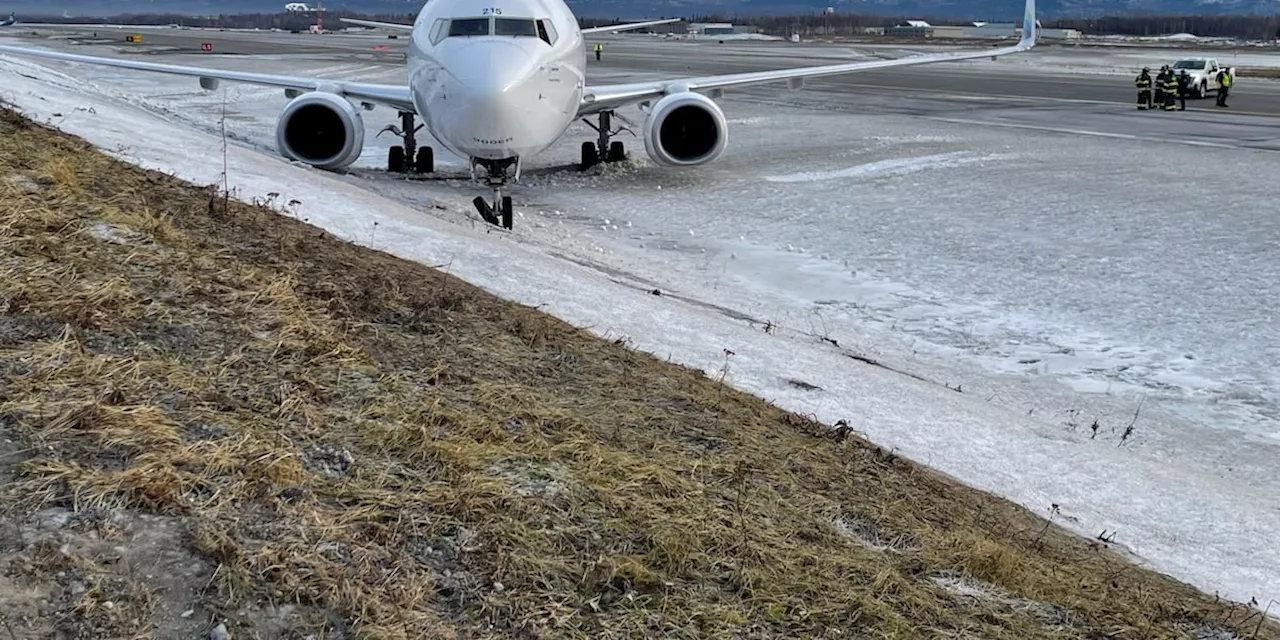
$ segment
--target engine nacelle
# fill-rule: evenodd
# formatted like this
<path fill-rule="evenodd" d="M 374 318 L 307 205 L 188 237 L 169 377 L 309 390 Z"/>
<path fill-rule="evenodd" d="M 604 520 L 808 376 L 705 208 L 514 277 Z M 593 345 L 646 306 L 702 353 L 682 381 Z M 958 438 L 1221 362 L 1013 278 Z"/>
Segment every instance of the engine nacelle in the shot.
<path fill-rule="evenodd" d="M 644 127 L 644 138 L 648 155 L 656 163 L 669 166 L 684 166 L 705 164 L 714 160 L 722 154 L 727 144 L 727 121 L 720 107 L 710 98 L 694 92 L 682 92 L 667 95 L 654 104 L 648 115 Z"/>
<path fill-rule="evenodd" d="M 321 91 L 311 91 L 293 98 L 282 111 L 277 124 L 277 148 L 284 157 L 327 170 L 343 169 L 353 163 L 362 154 L 365 131 L 363 120 L 360 114 L 350 102 L 337 94 Z"/>

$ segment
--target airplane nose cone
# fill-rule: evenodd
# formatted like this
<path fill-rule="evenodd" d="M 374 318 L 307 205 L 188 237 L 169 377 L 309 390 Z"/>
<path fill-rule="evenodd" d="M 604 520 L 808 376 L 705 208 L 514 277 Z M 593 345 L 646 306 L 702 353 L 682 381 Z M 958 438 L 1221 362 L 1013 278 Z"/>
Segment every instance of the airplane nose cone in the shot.
<path fill-rule="evenodd" d="M 535 46 L 542 44 L 540 40 L 521 38 L 510 40 L 487 39 L 465 44 L 441 53 L 441 61 L 451 79 L 446 111 L 441 117 L 449 135 L 453 137 L 464 152 L 475 157 L 490 158 L 506 158 L 518 155 L 538 137 L 538 121 L 530 115 L 536 111 L 541 99 L 537 82 L 532 81 L 542 64 Z"/>
<path fill-rule="evenodd" d="M 531 76 L 538 66 L 537 58 L 525 43 L 496 41 L 489 41 L 459 48 L 454 55 L 450 56 L 446 64 L 462 88 L 474 97 L 496 97 L 516 91 Z"/>

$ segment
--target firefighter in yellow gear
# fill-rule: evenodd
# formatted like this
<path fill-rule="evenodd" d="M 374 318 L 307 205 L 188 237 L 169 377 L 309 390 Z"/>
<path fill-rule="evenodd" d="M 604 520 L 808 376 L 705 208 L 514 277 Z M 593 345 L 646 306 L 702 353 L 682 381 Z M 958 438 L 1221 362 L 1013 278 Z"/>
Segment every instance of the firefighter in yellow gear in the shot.
<path fill-rule="evenodd" d="M 1146 110 L 1152 108 L 1152 81 L 1149 68 L 1143 68 L 1139 76 L 1135 79 L 1135 83 L 1138 93 L 1138 99 L 1137 108 L 1140 110 Z"/>
<path fill-rule="evenodd" d="M 595 57 L 598 62 L 601 58 L 603 47 L 602 43 L 596 43 L 594 46 Z"/>
<path fill-rule="evenodd" d="M 1164 65 L 1156 76 L 1153 83 L 1154 97 L 1154 103 L 1151 109 L 1160 109 L 1164 103 L 1164 93 L 1165 81 L 1168 68 L 1168 65 Z"/>
<path fill-rule="evenodd" d="M 1178 94 L 1178 80 L 1176 75 L 1170 70 L 1163 80 L 1164 98 L 1163 110 L 1168 111 L 1172 111 L 1176 110 L 1176 101 Z"/>

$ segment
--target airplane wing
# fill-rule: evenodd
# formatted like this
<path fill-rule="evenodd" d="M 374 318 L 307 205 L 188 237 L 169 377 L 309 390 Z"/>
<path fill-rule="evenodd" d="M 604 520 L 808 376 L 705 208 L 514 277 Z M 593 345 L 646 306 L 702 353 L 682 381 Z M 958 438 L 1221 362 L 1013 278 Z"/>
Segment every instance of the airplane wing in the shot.
<path fill-rule="evenodd" d="M 207 80 L 224 80 L 307 91 L 318 90 L 333 92 L 356 100 L 380 104 L 404 111 L 416 112 L 407 85 L 386 85 L 314 78 L 221 70 L 144 62 L 66 53 L 33 48 L 0 45 L 0 53 L 6 53 L 128 69 L 199 77 L 203 86 Z"/>
<path fill-rule="evenodd" d="M 904 58 L 784 69 L 613 85 L 588 86 L 584 92 L 578 115 L 583 116 L 610 110 L 632 103 L 659 98 L 667 94 L 688 91 L 717 94 L 723 89 L 769 82 L 786 81 L 794 88 L 799 88 L 806 78 L 828 76 L 904 66 L 995 57 L 1027 51 L 1034 47 L 1037 41 L 1035 0 L 1026 0 L 1021 40 L 1015 45 L 1001 48 L 921 55 Z"/>
<path fill-rule="evenodd" d="M 609 26 L 585 28 L 580 30 L 583 35 L 589 35 L 601 33 L 608 33 L 622 31 L 632 30 L 649 26 L 672 23 L 681 21 L 681 18 L 621 24 Z"/>
<path fill-rule="evenodd" d="M 341 22 L 376 28 L 381 28 L 406 31 L 412 31 L 414 27 L 410 24 L 390 23 L 357 19 L 345 18 L 339 18 Z"/>

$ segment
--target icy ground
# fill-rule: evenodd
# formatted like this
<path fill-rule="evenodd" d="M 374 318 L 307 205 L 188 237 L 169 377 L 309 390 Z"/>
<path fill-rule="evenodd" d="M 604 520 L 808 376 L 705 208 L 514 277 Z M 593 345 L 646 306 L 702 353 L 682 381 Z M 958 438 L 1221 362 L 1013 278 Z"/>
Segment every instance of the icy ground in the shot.
<path fill-rule="evenodd" d="M 230 181 L 244 198 L 274 193 L 303 202 L 298 215 L 347 239 L 448 269 L 477 284 L 664 357 L 704 369 L 736 386 L 830 423 L 843 419 L 870 438 L 980 488 L 1009 497 L 1042 514 L 1059 505 L 1057 521 L 1092 538 L 1104 532 L 1152 567 L 1237 601 L 1280 599 L 1280 514 L 1278 325 L 1273 321 L 1280 222 L 1272 213 L 1276 155 L 955 125 L 896 115 L 849 116 L 835 103 L 820 111 L 725 99 L 731 126 L 730 152 L 717 164 L 686 171 L 654 168 L 634 139 L 625 138 L 638 159 L 583 175 L 567 167 L 591 131 L 582 125 L 526 170 L 525 183 L 514 192 L 518 212 L 515 234 L 488 230 L 468 206 L 475 194 L 456 158 L 438 155 L 451 179 L 403 180 L 378 172 L 392 139 L 373 137 L 394 115 L 383 109 L 366 114 L 366 154 L 353 175 L 337 176 L 287 164 L 273 154 L 275 118 L 286 99 L 276 90 L 236 85 L 205 95 L 189 80 L 2 57 L 0 61 L 0 97 L 129 160 L 205 184 L 217 181 L 221 165 L 218 119 L 226 96 Z M 200 56 L 202 64 L 399 81 L 396 68 L 314 60 Z M 1232 198 L 1224 203 L 1212 185 L 1185 177 L 1229 176 Z"/>

